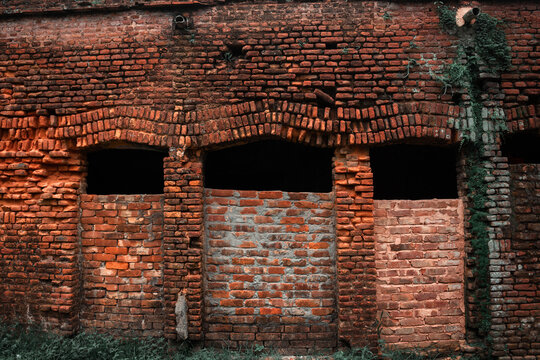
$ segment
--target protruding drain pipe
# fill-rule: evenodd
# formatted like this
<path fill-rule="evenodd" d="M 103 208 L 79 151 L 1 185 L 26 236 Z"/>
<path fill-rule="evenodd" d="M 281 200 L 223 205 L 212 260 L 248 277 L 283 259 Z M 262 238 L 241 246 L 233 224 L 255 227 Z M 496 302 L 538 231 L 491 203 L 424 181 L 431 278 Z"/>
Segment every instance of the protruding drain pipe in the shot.
<path fill-rule="evenodd" d="M 461 27 L 465 25 L 474 24 L 478 15 L 480 14 L 480 8 L 476 7 L 462 7 L 457 10 L 456 15 L 456 23 L 458 27 Z"/>

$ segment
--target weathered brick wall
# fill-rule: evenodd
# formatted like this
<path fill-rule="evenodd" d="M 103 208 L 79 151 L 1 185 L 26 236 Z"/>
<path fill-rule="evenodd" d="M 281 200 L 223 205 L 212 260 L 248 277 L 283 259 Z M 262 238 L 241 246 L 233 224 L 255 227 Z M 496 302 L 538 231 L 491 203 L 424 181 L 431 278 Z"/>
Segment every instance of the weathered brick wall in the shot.
<path fill-rule="evenodd" d="M 3 32 L 0 36 L 0 115 L 8 117 L 18 117 L 25 114 L 40 115 L 76 113 L 87 110 L 113 106 L 143 104 L 168 110 L 173 105 L 168 105 L 172 100 L 163 94 L 172 94 L 172 84 L 168 77 L 166 52 L 170 42 L 171 20 L 169 12 L 128 12 L 72 15 L 64 17 L 29 17 L 6 19 L 2 21 Z"/>
<path fill-rule="evenodd" d="M 334 1 L 329 2 L 280 2 L 272 3 L 231 2 L 214 6 L 179 9 L 142 9 L 96 14 L 70 12 L 61 17 L 15 16 L 1 18 L 3 31 L 0 35 L 0 84 L 2 91 L 0 115 L 9 116 L 63 114 L 123 104 L 143 104 L 162 109 L 176 107 L 180 110 L 202 109 L 254 99 L 280 99 L 304 102 L 363 107 L 377 103 L 427 100 L 452 104 L 450 93 L 443 94 L 441 84 L 429 74 L 454 57 L 455 39 L 440 30 L 435 5 L 415 2 Z M 539 56 L 533 49 L 540 20 L 535 2 L 495 4 L 485 1 L 481 10 L 507 21 L 506 31 L 513 51 L 513 68 L 503 76 L 502 88 L 508 99 L 507 108 L 537 104 L 539 83 L 534 68 Z M 194 26 L 188 31 L 172 31 L 172 18 L 180 12 L 190 17 Z M 316 95 L 322 90 L 332 98 Z M 488 85 L 498 90 L 496 81 Z M 111 5 L 109 1 L 95 6 Z M 413 59 L 417 65 L 408 66 Z"/>
<path fill-rule="evenodd" d="M 435 345 L 441 349 L 459 349 L 465 337 L 464 261 L 463 209 L 461 200 L 378 200 L 374 201 L 375 260 L 377 271 L 377 304 L 381 319 L 381 338 L 389 345 L 424 348 Z"/>
<path fill-rule="evenodd" d="M 66 144 L 60 141 L 34 140 L 28 139 L 28 135 L 38 130 L 30 128 L 12 134 L 14 139 L 0 141 L 0 304 L 0 316 L 24 322 L 34 322 L 70 335 L 78 326 L 78 291 L 79 287 L 77 214 L 77 195 L 82 174 L 80 156 L 66 151 Z M 27 126 L 38 126 L 38 119 L 26 119 Z"/>
<path fill-rule="evenodd" d="M 189 335 L 190 340 L 203 340 L 202 325 L 203 301 L 202 274 L 203 252 L 203 201 L 202 164 L 200 152 L 184 152 L 185 149 L 171 149 L 169 156 L 164 159 L 164 234 L 163 243 L 164 265 L 164 281 L 163 286 L 165 306 L 165 336 L 170 339 L 184 340 L 185 336 L 178 334 L 177 325 L 181 329 L 180 333 Z M 179 302 L 184 302 L 187 308 L 181 322 L 177 317 L 176 308 Z"/>
<path fill-rule="evenodd" d="M 118 335 L 163 336 L 163 257 L 162 253 L 163 237 L 163 195 L 81 195 L 80 204 L 80 213 L 83 290 L 80 317 L 82 330 L 95 329 Z"/>
<path fill-rule="evenodd" d="M 446 93 L 432 74 L 455 56 L 457 39 L 440 31 L 435 5 L 425 2 L 405 1 L 257 2 L 198 1 L 212 6 L 185 6 L 173 1 L 33 1 L 4 1 L 0 6 L 0 162 L 0 285 L 2 314 L 40 321 L 68 334 L 78 329 L 80 276 L 77 253 L 78 196 L 84 160 L 79 151 L 116 140 L 169 148 L 171 156 L 165 160 L 163 260 L 165 336 L 177 338 L 175 306 L 183 296 L 188 302 L 187 328 L 191 341 L 203 339 L 202 244 L 203 229 L 201 151 L 204 147 L 274 136 L 297 142 L 336 148 L 336 259 L 339 315 L 338 338 L 355 346 L 375 342 L 375 270 L 372 207 L 372 182 L 366 145 L 414 138 L 435 139 L 451 144 L 460 140 L 456 124 L 466 117 L 465 109 L 454 102 L 462 95 L 459 88 Z M 482 79 L 491 104 L 504 107 L 510 132 L 540 127 L 538 97 L 539 83 L 536 66 L 540 52 L 535 51 L 540 24 L 538 3 L 533 1 L 480 3 L 481 10 L 506 21 L 504 28 L 512 51 L 512 67 L 498 79 Z M 513 264 L 510 238 L 501 233 L 510 218 L 508 170 L 497 146 L 485 149 L 490 168 L 489 181 L 493 327 L 496 355 L 504 357 L 506 344 L 517 344 L 525 339 L 506 341 L 506 314 L 502 309 Z M 174 32 L 171 19 L 180 12 L 193 19 L 193 29 Z M 472 271 L 467 272 L 471 290 L 466 307 L 474 309 Z M 74 8 L 100 9 L 100 13 L 70 11 Z M 40 11 L 61 11 L 43 16 Z"/>
<path fill-rule="evenodd" d="M 287 348 L 295 353 L 305 353 L 318 349 L 331 349 L 337 346 L 336 270 L 335 255 L 336 248 L 333 194 L 284 192 L 278 191 L 240 191 L 207 189 L 205 193 L 205 261 L 206 265 L 205 302 L 205 338 L 207 343 L 236 347 L 249 346 L 256 342 L 271 348 Z"/>
<path fill-rule="evenodd" d="M 508 232 L 509 244 L 501 250 L 502 258 L 506 260 L 497 270 L 497 278 L 501 279 L 498 286 L 501 296 L 495 304 L 496 315 L 502 320 L 495 325 L 495 343 L 497 347 L 497 354 L 502 357 L 520 359 L 532 358 L 540 356 L 540 299 L 539 295 L 540 287 L 540 271 L 538 265 L 540 261 L 540 165 L 536 164 L 510 164 L 512 207 L 512 220 Z"/>

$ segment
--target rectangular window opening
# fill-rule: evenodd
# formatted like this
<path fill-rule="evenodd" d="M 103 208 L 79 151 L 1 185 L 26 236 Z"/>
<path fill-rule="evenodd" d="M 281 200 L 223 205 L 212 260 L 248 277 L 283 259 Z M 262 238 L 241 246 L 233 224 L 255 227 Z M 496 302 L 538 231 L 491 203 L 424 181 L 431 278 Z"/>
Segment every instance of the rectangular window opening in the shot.
<path fill-rule="evenodd" d="M 332 163 L 333 149 L 313 147 L 281 141 L 266 140 L 208 152 L 204 162 L 204 184 L 206 188 L 244 190 L 276 190 L 296 192 L 332 192 Z"/>
<path fill-rule="evenodd" d="M 114 194 L 163 194 L 164 188 L 163 159 L 167 153 L 154 150 L 126 149 L 103 149 L 87 153 L 88 168 L 87 183 L 87 194 L 94 194 L 105 195 Z"/>
<path fill-rule="evenodd" d="M 443 199 L 457 198 L 457 186 L 456 159 L 457 151 L 455 147 L 444 147 L 421 145 L 403 145 L 399 144 L 372 148 L 370 152 L 374 183 L 374 198 L 380 200 L 405 200 L 432 199 L 436 198 Z"/>

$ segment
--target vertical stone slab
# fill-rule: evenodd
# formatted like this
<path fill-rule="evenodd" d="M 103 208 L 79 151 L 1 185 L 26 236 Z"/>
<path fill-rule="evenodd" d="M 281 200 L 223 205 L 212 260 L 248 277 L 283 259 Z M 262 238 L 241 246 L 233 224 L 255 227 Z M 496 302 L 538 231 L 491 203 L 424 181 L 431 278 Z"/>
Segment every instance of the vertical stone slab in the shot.
<path fill-rule="evenodd" d="M 185 296 L 187 305 L 187 322 L 188 339 L 193 340 L 202 340 L 202 335 L 202 240 L 203 206 L 202 167 L 200 152 L 186 154 L 183 149 L 171 149 L 170 156 L 164 159 L 165 198 L 164 203 L 164 287 L 165 313 L 165 337 L 172 339 L 182 339 L 183 335 L 177 335 L 177 318 L 175 310 L 179 296 Z"/>
<path fill-rule="evenodd" d="M 376 312 L 376 275 L 374 255 L 373 192 L 373 178 L 370 166 L 369 151 L 368 147 L 351 147 L 337 149 L 335 159 L 336 222 L 337 252 L 338 313 L 339 318 L 338 331 L 339 340 L 355 347 L 367 345 L 376 346 L 377 335 Z"/>

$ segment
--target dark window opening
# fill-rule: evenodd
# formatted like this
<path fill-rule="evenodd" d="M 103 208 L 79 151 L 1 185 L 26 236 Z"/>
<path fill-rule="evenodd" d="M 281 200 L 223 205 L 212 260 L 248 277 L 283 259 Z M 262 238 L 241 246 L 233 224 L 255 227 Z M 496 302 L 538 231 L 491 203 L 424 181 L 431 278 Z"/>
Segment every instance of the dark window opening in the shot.
<path fill-rule="evenodd" d="M 267 140 L 209 152 L 206 157 L 204 164 L 204 184 L 206 188 L 248 190 L 277 190 L 297 192 L 332 192 L 332 163 L 333 149 L 317 148 L 280 141 Z"/>
<path fill-rule="evenodd" d="M 507 136 L 504 140 L 502 149 L 503 155 L 507 157 L 510 164 L 528 163 L 532 163 L 536 164 L 540 163 L 540 133 L 537 131 L 531 131 L 527 132 L 523 132 Z"/>
<path fill-rule="evenodd" d="M 444 147 L 409 145 L 393 145 L 389 146 L 371 148 L 371 163 L 374 180 L 374 199 L 407 199 L 411 200 L 441 198 L 439 199 L 457 198 L 456 151 L 455 147 Z"/>
<path fill-rule="evenodd" d="M 123 149 L 106 149 L 93 152 L 87 154 L 88 164 L 87 189 L 87 194 L 160 194 L 164 192 L 163 158 L 167 155 L 162 152 L 149 150 Z"/>

